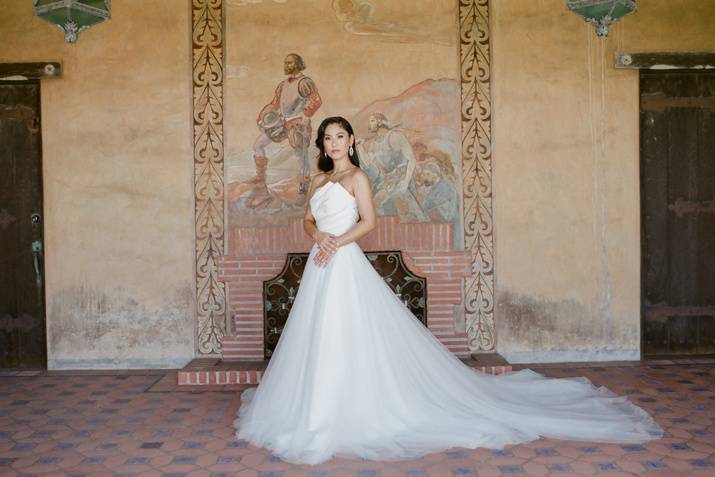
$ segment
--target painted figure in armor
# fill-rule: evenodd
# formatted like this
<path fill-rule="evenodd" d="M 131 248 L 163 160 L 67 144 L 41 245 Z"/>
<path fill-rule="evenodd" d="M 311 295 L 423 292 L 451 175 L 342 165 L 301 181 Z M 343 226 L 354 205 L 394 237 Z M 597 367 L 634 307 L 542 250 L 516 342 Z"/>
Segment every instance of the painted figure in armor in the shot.
<path fill-rule="evenodd" d="M 381 113 L 373 113 L 368 120 L 368 130 L 373 136 L 364 141 L 358 141 L 357 145 L 363 168 L 368 175 L 373 189 L 375 207 L 381 215 L 399 216 L 406 221 L 428 221 L 429 217 L 425 215 L 416 198 L 414 179 L 417 162 L 414 155 L 412 147 L 403 133 L 390 125 L 385 115 Z"/>
<path fill-rule="evenodd" d="M 302 73 L 306 66 L 301 56 L 295 53 L 289 53 L 284 60 L 284 73 L 289 77 L 278 84 L 272 101 L 261 110 L 257 119 L 257 124 L 261 132 L 253 146 L 256 175 L 250 182 L 263 186 L 251 204 L 255 208 L 271 198 L 266 187 L 266 171 L 268 163 L 266 148 L 271 143 L 279 143 L 287 140 L 293 151 L 300 168 L 301 179 L 299 183 L 299 190 L 302 195 L 307 194 L 310 177 L 310 160 L 308 150 L 311 138 L 311 124 L 310 119 L 323 103 L 314 81 Z"/>

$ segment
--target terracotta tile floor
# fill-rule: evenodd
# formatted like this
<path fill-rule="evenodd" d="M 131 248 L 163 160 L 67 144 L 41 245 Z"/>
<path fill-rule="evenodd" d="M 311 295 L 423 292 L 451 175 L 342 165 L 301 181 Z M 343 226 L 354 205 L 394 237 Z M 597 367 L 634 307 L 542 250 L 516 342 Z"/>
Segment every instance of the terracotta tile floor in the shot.
<path fill-rule="evenodd" d="M 667 431 L 666 438 L 641 445 L 618 445 L 545 439 L 496 451 L 455 449 L 408 462 L 378 462 L 338 459 L 314 467 L 286 464 L 266 450 L 233 439 L 232 421 L 240 399 L 237 391 L 184 389 L 166 385 L 172 373 L 164 371 L 97 372 L 0 372 L 0 475 L 161 475 L 315 476 L 406 476 L 532 476 L 607 475 L 715 476 L 715 361 L 676 363 L 671 362 L 630 364 L 553 366 L 531 368 L 554 377 L 584 375 L 620 394 L 625 394 L 652 414 Z"/>

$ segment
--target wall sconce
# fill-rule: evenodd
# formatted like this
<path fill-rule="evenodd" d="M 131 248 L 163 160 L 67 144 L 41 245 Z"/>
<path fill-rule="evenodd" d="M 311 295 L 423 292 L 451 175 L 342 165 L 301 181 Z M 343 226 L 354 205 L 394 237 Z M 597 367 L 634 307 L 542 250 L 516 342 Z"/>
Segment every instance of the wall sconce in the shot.
<path fill-rule="evenodd" d="M 33 0 L 33 15 L 38 16 L 56 26 L 65 33 L 65 42 L 72 43 L 77 41 L 78 33 L 96 24 L 111 18 L 111 0 Z"/>
<path fill-rule="evenodd" d="M 578 15 L 584 17 L 585 21 L 591 24 L 596 28 L 596 32 L 599 37 L 607 37 L 611 24 L 628 14 L 632 13 L 636 11 L 636 0 L 567 0 L 567 8 Z"/>

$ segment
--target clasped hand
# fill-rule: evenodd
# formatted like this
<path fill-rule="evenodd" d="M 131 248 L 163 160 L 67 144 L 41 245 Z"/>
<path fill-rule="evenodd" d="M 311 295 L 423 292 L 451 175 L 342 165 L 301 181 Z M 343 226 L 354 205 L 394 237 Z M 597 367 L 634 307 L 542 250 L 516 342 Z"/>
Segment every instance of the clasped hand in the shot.
<path fill-rule="evenodd" d="M 320 250 L 314 258 L 314 261 L 317 266 L 322 267 L 326 266 L 332 258 L 337 250 L 338 246 L 337 236 L 323 232 L 318 232 L 316 236 L 316 242 Z"/>

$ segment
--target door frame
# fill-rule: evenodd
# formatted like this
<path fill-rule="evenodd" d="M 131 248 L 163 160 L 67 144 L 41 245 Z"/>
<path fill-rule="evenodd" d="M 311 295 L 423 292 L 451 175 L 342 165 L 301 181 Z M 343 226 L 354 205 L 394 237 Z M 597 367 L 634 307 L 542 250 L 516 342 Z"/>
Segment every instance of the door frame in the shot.
<path fill-rule="evenodd" d="M 666 71 L 683 70 L 709 71 L 715 68 L 715 51 L 687 52 L 670 52 L 666 51 L 654 52 L 639 52 L 617 51 L 614 56 L 616 69 L 631 69 L 638 70 L 638 100 L 639 132 L 638 136 L 639 144 L 639 209 L 643 208 L 643 191 L 641 186 L 643 179 L 643 172 L 641 168 L 641 150 L 640 145 L 641 131 L 640 126 L 641 70 L 662 70 Z M 644 240 L 644 231 L 642 213 L 639 221 L 640 233 L 640 248 L 641 252 L 640 265 L 640 358 L 644 360 L 645 340 L 644 332 L 645 320 L 645 286 L 644 257 L 642 251 Z"/>
<path fill-rule="evenodd" d="M 0 81 L 7 82 L 19 82 L 31 80 L 38 80 L 56 78 L 60 78 L 63 72 L 61 63 L 56 61 L 48 62 L 0 62 Z"/>
<path fill-rule="evenodd" d="M 38 86 L 38 114 L 40 118 L 40 129 L 42 114 L 41 102 L 42 88 L 42 79 L 57 78 L 62 77 L 62 67 L 60 62 L 0 62 L 0 85 L 12 85 L 33 84 Z M 41 267 L 43 277 L 41 295 L 42 307 L 44 315 L 43 320 L 45 328 L 44 333 L 45 348 L 44 353 L 45 357 L 44 368 L 47 368 L 47 323 L 45 273 L 45 256 L 46 252 L 44 243 L 45 229 L 44 179 L 43 168 L 43 149 L 40 135 L 39 155 L 40 165 L 39 173 L 42 216 L 40 233 L 43 239 Z"/>

